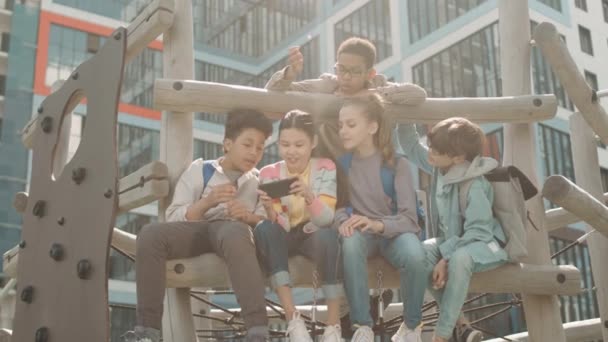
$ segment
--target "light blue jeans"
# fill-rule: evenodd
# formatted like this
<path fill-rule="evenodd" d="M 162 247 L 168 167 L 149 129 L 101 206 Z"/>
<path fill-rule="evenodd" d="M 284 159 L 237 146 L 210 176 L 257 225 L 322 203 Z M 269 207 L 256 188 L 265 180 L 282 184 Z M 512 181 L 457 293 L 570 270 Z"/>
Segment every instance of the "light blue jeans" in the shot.
<path fill-rule="evenodd" d="M 447 281 L 444 288 L 435 291 L 429 281 L 429 291 L 439 304 L 440 314 L 436 327 L 435 334 L 441 338 L 448 339 L 452 336 L 452 332 L 459 317 L 468 292 L 471 277 L 473 273 L 486 271 L 497 268 L 505 263 L 504 261 L 485 263 L 475 262 L 468 252 L 470 248 L 485 247 L 486 243 L 482 242 L 475 242 L 471 244 L 457 249 L 452 255 L 448 263 L 448 270 Z M 432 270 L 437 263 L 442 257 L 435 239 L 431 239 L 424 242 L 424 247 L 427 252 L 427 260 Z M 482 244 L 476 247 L 475 244 Z"/>
<path fill-rule="evenodd" d="M 379 235 L 356 231 L 352 237 L 341 237 L 342 247 L 345 287 L 350 309 L 350 317 L 353 325 L 364 325 L 372 327 L 374 323 L 370 314 L 367 259 L 380 254 L 394 267 L 400 272 L 400 290 L 405 299 L 403 316 L 406 324 L 412 330 L 420 324 L 422 316 L 421 308 L 424 300 L 424 296 L 430 277 L 430 272 L 426 259 L 426 254 L 419 238 L 414 233 L 405 233 L 392 238 L 386 238 Z"/>

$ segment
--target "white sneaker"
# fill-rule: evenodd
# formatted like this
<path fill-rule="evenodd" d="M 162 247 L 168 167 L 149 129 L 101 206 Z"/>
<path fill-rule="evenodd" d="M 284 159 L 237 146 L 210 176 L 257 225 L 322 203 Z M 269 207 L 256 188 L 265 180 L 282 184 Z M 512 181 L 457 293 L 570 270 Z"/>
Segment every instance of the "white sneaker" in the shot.
<path fill-rule="evenodd" d="M 291 342 L 313 342 L 308 332 L 305 324 L 301 317 L 301 312 L 295 311 L 291 319 L 288 324 L 287 333 Z"/>
<path fill-rule="evenodd" d="M 403 322 L 399 328 L 397 332 L 392 336 L 391 341 L 394 342 L 422 342 L 421 335 L 422 325 L 420 325 L 413 330 L 409 329 Z"/>
<path fill-rule="evenodd" d="M 335 324 L 337 325 L 329 325 L 325 327 L 324 333 L 321 339 L 321 342 L 340 342 L 342 341 L 341 334 L 341 328 L 339 324 Z"/>
<path fill-rule="evenodd" d="M 375 338 L 374 334 L 371 328 L 367 326 L 360 326 L 355 332 L 352 337 L 351 342 L 374 342 Z"/>

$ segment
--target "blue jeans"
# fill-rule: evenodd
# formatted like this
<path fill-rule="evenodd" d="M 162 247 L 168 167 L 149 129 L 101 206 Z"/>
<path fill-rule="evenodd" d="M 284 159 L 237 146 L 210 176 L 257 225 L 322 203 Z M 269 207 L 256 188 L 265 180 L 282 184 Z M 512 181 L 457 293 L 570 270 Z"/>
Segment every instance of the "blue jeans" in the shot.
<path fill-rule="evenodd" d="M 453 330 L 459 317 L 468 292 L 471 277 L 473 273 L 481 272 L 493 269 L 505 263 L 505 261 L 483 263 L 475 262 L 468 252 L 469 249 L 480 248 L 485 248 L 486 243 L 482 242 L 475 242 L 458 249 L 453 253 L 448 263 L 448 270 L 447 281 L 443 289 L 437 290 L 430 287 L 429 291 L 439 304 L 440 314 L 435 331 L 436 335 L 445 339 L 449 339 L 452 335 Z M 431 239 L 424 242 L 424 247 L 427 252 L 427 261 L 431 270 L 442 257 L 436 239 Z"/>
<path fill-rule="evenodd" d="M 287 286 L 291 284 L 288 268 L 288 257 L 296 254 L 303 255 L 309 259 L 313 260 L 320 273 L 322 287 L 326 299 L 342 298 L 344 292 L 341 277 L 339 260 L 340 256 L 339 239 L 337 231 L 329 228 L 322 228 L 312 233 L 305 233 L 301 224 L 287 232 L 280 225 L 265 220 L 255 228 L 254 234 L 258 258 L 263 269 L 269 274 L 272 287 Z"/>
<path fill-rule="evenodd" d="M 355 325 L 364 325 L 372 327 L 373 323 L 370 313 L 367 259 L 380 254 L 394 267 L 400 272 L 400 290 L 405 299 L 403 315 L 405 323 L 412 330 L 420 324 L 422 316 L 422 307 L 430 273 L 426 259 L 426 255 L 421 242 L 415 234 L 405 233 L 392 238 L 386 238 L 382 236 L 368 233 L 361 233 L 356 230 L 353 236 L 342 238 L 342 251 L 346 294 L 349 302 L 351 322 Z"/>

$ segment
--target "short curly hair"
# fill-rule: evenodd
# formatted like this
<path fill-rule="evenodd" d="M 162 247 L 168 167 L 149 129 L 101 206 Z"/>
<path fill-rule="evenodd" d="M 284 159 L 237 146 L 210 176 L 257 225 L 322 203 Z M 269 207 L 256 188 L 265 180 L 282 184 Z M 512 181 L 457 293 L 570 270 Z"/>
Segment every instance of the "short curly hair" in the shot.
<path fill-rule="evenodd" d="M 239 108 L 228 112 L 225 127 L 225 132 L 224 139 L 229 139 L 234 140 L 241 134 L 243 130 L 250 128 L 255 129 L 263 133 L 266 139 L 272 134 L 273 129 L 271 120 L 267 118 L 264 114 L 259 111 L 251 109 Z"/>
<path fill-rule="evenodd" d="M 476 157 L 482 154 L 485 143 L 485 135 L 482 129 L 476 124 L 462 117 L 453 117 L 444 120 L 436 124 L 427 135 L 429 147 L 441 154 L 446 154 L 451 157 L 461 156 L 465 156 L 466 160 L 471 161 Z"/>

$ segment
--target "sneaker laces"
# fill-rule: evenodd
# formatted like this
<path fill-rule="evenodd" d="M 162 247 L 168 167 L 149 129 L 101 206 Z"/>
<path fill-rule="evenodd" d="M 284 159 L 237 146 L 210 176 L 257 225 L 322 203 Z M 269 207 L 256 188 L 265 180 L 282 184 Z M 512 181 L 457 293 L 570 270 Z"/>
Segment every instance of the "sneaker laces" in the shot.
<path fill-rule="evenodd" d="M 305 324 L 301 317 L 300 311 L 295 311 L 293 314 L 292 319 L 289 321 L 286 333 L 290 338 L 290 340 L 297 341 L 312 341 Z"/>
<path fill-rule="evenodd" d="M 374 338 L 375 338 L 374 334 L 371 328 L 367 326 L 360 326 L 355 332 L 351 340 L 351 341 L 356 342 L 374 342 Z"/>
<path fill-rule="evenodd" d="M 341 326 L 338 324 L 334 325 L 327 325 L 324 331 L 324 333 L 322 337 L 321 342 L 324 342 L 341 341 Z"/>

